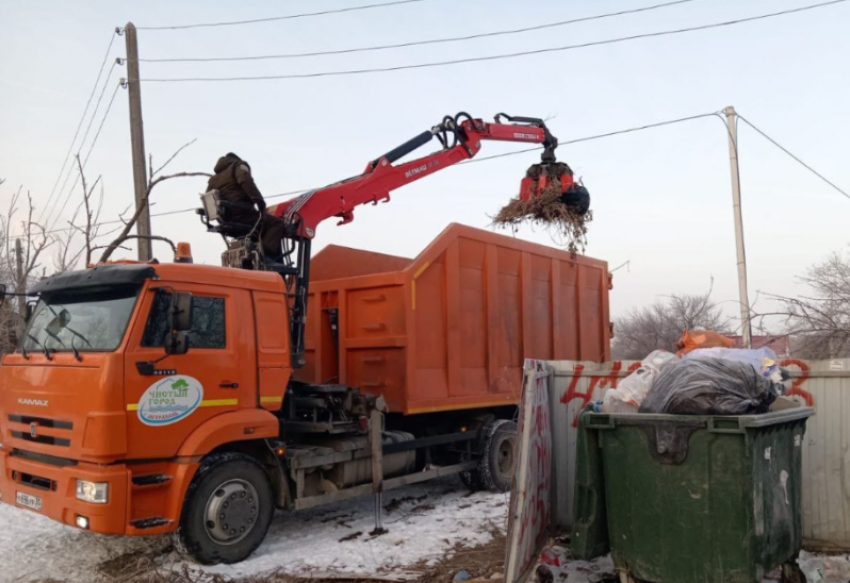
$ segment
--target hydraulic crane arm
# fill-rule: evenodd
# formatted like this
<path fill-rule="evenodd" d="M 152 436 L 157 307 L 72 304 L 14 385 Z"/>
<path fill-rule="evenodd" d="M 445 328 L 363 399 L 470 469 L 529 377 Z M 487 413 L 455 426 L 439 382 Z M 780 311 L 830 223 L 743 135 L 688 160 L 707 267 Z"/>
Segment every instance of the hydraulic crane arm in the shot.
<path fill-rule="evenodd" d="M 335 216 L 341 225 L 353 221 L 353 209 L 359 205 L 389 201 L 391 191 L 475 156 L 481 149 L 483 141 L 487 140 L 542 144 L 544 148 L 542 159 L 543 165 L 555 163 L 554 151 L 558 144 L 557 140 L 549 131 L 542 118 L 512 117 L 505 114 L 495 115 L 495 122 L 486 122 L 462 112 L 453 117 L 447 115 L 440 124 L 404 143 L 369 163 L 363 174 L 304 194 L 292 200 L 270 207 L 267 211 L 284 219 L 288 227 L 288 236 L 298 239 L 312 239 L 320 222 Z M 442 149 L 423 157 L 394 166 L 394 162 L 430 142 L 435 137 L 442 143 Z M 573 183 L 570 171 L 568 181 L 563 181 L 564 190 Z M 531 187 L 530 181 L 523 181 L 523 190 Z M 537 193 L 522 192 L 524 199 Z"/>

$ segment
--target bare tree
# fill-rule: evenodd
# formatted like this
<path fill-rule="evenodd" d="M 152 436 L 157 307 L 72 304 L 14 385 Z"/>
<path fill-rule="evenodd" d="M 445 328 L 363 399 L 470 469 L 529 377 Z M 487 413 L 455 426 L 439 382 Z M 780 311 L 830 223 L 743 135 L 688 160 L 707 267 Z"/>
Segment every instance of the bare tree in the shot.
<path fill-rule="evenodd" d="M 139 236 L 130 234 L 144 209 L 150 205 L 150 196 L 153 188 L 162 182 L 176 178 L 186 177 L 213 176 L 208 172 L 180 172 L 168 175 L 157 175 L 169 164 L 186 148 L 197 140 L 193 139 L 179 148 L 158 168 L 154 169 L 152 155 L 149 160 L 149 178 L 142 204 L 138 205 L 133 215 L 127 220 L 121 219 L 124 225 L 113 241 L 106 245 L 94 247 L 93 249 L 103 249 L 99 262 L 106 262 L 118 248 L 122 248 L 123 243 L 133 238 L 139 238 Z M 158 236 L 147 237 L 155 240 L 168 240 Z"/>
<path fill-rule="evenodd" d="M 25 294 L 30 285 L 37 279 L 44 276 L 46 271 L 41 262 L 46 250 L 53 242 L 42 225 L 38 224 L 33 218 L 34 210 L 31 195 L 27 192 L 26 205 L 24 215 L 19 218 L 23 187 L 20 187 L 13 195 L 4 215 L 0 216 L 0 283 L 5 284 L 9 292 L 17 294 Z M 13 351 L 23 331 L 26 311 L 26 297 L 16 297 L 14 302 L 5 302 L 0 308 L 0 352 Z M 19 226 L 17 232 L 14 226 Z"/>
<path fill-rule="evenodd" d="M 74 269 L 83 258 L 85 265 L 90 265 L 97 238 L 101 236 L 102 225 L 100 220 L 104 197 L 102 176 L 98 176 L 90 187 L 78 154 L 76 158 L 80 179 L 82 199 L 68 223 L 68 230 L 63 230 L 54 235 L 54 239 L 57 244 L 57 251 L 54 257 L 54 266 L 58 272 Z M 77 243 L 78 235 L 82 236 L 82 244 Z M 96 200 L 94 194 L 99 185 L 99 193 Z"/>
<path fill-rule="evenodd" d="M 613 355 L 617 359 L 641 359 L 655 349 L 672 350 L 674 343 L 680 339 L 684 330 L 707 329 L 721 331 L 729 326 L 730 320 L 711 298 L 711 288 L 705 294 L 676 294 L 657 301 L 649 306 L 630 310 L 625 316 L 615 321 L 615 334 L 612 346 Z"/>
<path fill-rule="evenodd" d="M 767 296 L 779 303 L 780 307 L 777 311 L 758 314 L 759 319 L 782 317 L 787 332 L 794 340 L 794 354 L 803 358 L 835 358 L 850 357 L 850 252 L 834 252 L 823 261 L 809 268 L 804 276 L 797 278 L 810 290 L 807 294 L 794 297 L 775 295 Z"/>

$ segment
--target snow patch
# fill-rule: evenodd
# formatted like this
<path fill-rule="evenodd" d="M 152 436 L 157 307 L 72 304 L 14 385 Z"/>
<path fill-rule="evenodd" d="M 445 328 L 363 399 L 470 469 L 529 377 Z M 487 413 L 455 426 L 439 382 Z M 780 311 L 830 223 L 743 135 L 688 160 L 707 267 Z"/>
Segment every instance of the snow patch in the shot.
<path fill-rule="evenodd" d="M 506 528 L 508 495 L 485 492 L 470 493 L 455 476 L 384 493 L 383 526 L 390 532 L 373 538 L 368 533 L 374 529 L 373 498 L 367 497 L 299 512 L 278 512 L 263 545 L 250 557 L 240 564 L 203 567 L 192 564 L 192 568 L 207 573 L 237 578 L 277 571 L 301 575 L 332 572 L 349 573 L 375 573 L 402 572 L 420 564 L 430 565 L 449 555 L 456 545 L 475 546 L 492 541 L 494 531 L 504 533 Z M 0 503 L 0 556 L 3 564 L 0 570 L 0 583 L 22 583 L 52 579 L 73 583 L 91 582 L 102 562 L 129 553 L 162 551 L 170 547 L 170 536 L 126 537 L 97 535 L 62 525 L 31 512 Z M 172 552 L 161 561 L 164 568 L 182 568 L 183 558 Z"/>

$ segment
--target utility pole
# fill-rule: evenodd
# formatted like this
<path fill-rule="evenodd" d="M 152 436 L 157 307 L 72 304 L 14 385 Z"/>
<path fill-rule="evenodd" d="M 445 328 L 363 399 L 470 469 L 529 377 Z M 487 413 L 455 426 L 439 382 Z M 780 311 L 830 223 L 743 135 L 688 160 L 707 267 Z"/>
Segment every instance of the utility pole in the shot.
<path fill-rule="evenodd" d="M 147 178 L 141 98 L 137 36 L 136 26 L 131 22 L 127 22 L 124 29 L 126 48 L 131 139 L 135 199 L 137 212 L 140 206 L 144 207 L 140 212 L 136 226 L 136 233 L 141 237 L 137 240 L 138 256 L 140 261 L 150 261 L 152 257 L 150 237 L 151 233 L 150 212 L 149 205 L 146 200 Z"/>
<path fill-rule="evenodd" d="M 723 110 L 726 117 L 729 143 L 733 206 L 735 225 L 739 294 L 739 299 L 741 319 L 743 344 L 745 348 L 752 348 L 752 332 L 748 291 L 746 261 L 740 191 L 739 163 L 738 158 L 736 114 L 734 107 L 728 106 Z"/>

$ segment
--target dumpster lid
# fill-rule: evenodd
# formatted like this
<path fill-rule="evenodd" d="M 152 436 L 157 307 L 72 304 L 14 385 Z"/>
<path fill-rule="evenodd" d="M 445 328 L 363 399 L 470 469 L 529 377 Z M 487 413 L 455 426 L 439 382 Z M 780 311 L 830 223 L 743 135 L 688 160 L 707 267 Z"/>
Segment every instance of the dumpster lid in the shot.
<path fill-rule="evenodd" d="M 611 428 L 623 424 L 627 425 L 661 423 L 676 424 L 725 432 L 732 430 L 742 431 L 748 428 L 759 428 L 804 419 L 815 415 L 815 409 L 811 407 L 794 408 L 753 415 L 717 415 L 711 416 L 638 413 L 620 414 L 586 413 L 587 418 L 587 425 L 589 429 L 602 429 Z"/>

